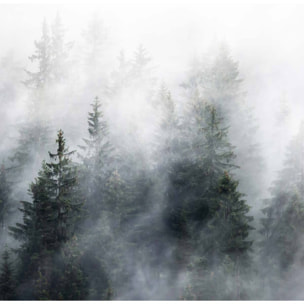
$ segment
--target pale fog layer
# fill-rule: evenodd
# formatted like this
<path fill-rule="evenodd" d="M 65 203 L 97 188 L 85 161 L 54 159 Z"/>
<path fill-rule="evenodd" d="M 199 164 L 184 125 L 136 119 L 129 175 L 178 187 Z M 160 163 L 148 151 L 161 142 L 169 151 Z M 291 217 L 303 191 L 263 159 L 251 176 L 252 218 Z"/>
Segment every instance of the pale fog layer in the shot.
<path fill-rule="evenodd" d="M 34 41 L 40 39 L 44 18 L 50 26 L 58 13 L 65 29 L 65 41 L 70 44 L 70 56 L 73 73 L 69 77 L 68 84 L 62 83 L 48 98 L 53 104 L 42 117 L 60 122 L 56 129 L 63 128 L 69 147 L 75 150 L 87 133 L 87 114 L 94 98 L 97 94 L 105 106 L 105 114 L 110 128 L 117 131 L 113 136 L 116 141 L 120 142 L 120 127 L 125 126 L 136 133 L 134 140 L 145 149 L 155 132 L 155 118 L 151 118 L 151 109 L 141 102 L 144 97 L 141 92 L 125 92 L 114 100 L 108 98 L 107 89 L 111 84 L 111 78 L 118 69 L 118 58 L 122 54 L 130 61 L 139 46 L 143 47 L 151 59 L 149 76 L 153 81 L 154 94 L 164 83 L 171 92 L 178 110 L 182 112 L 186 97 L 181 85 L 186 80 L 191 68 L 197 61 L 208 62 L 220 47 L 224 46 L 238 66 L 242 81 L 241 90 L 245 94 L 244 100 L 253 111 L 253 115 L 257 125 L 257 142 L 260 146 L 263 163 L 263 182 L 260 186 L 260 199 L 255 201 L 252 210 L 257 222 L 261 215 L 260 210 L 263 206 L 263 199 L 269 196 L 268 189 L 282 167 L 287 144 L 297 132 L 304 117 L 303 83 L 304 75 L 304 5 L 239 5 L 233 4 L 211 5 L 200 5 L 195 2 L 171 2 L 141 3 L 113 3 L 100 1 L 100 4 L 52 5 L 24 4 L 23 5 L 0 5 L 0 34 L 1 40 L 0 59 L 1 63 L 0 78 L 1 101 L 0 114 L 0 154 L 2 162 L 9 157 L 10 149 L 15 148 L 18 137 L 18 125 L 27 120 L 29 105 L 28 90 L 22 82 L 27 78 L 26 70 L 34 72 L 37 67 L 27 58 L 34 53 Z M 83 57 L 86 51 L 85 35 L 91 20 L 98 20 L 103 32 L 103 40 L 100 52 L 102 70 L 96 83 L 88 81 L 96 71 L 83 72 Z M 24 180 L 24 190 L 33 181 L 41 164 L 40 158 Z M 134 284 L 140 284 L 141 276 L 146 270 L 139 268 Z M 147 146 L 145 155 L 148 165 L 152 153 Z M 279 120 L 282 109 L 286 114 L 283 121 Z M 143 294 L 149 295 L 148 287 L 143 287 Z M 16 196 L 21 199 L 20 193 Z"/>
<path fill-rule="evenodd" d="M 11 56 L 16 64 L 14 74 L 22 80 L 22 68 L 34 69 L 28 58 L 34 50 L 33 41 L 40 39 L 43 17 L 51 23 L 59 11 L 66 31 L 65 36 L 67 41 L 74 41 L 77 47 L 81 44 L 81 37 L 93 15 L 98 16 L 104 24 L 107 32 L 106 51 L 109 73 L 117 64 L 117 57 L 122 49 L 129 58 L 139 45 L 143 45 L 151 57 L 154 68 L 153 73 L 160 81 L 164 81 L 171 90 L 177 91 L 193 59 L 213 52 L 220 43 L 227 44 L 233 59 L 239 62 L 240 75 L 244 79 L 243 88 L 247 95 L 247 102 L 254 107 L 259 125 L 260 139 L 266 161 L 266 167 L 271 180 L 273 173 L 281 163 L 285 145 L 296 131 L 303 116 L 302 83 L 304 71 L 303 44 L 304 37 L 302 33 L 304 12 L 302 5 L 248 5 L 225 4 L 221 5 L 200 5 L 194 2 L 188 5 L 182 2 L 157 4 L 122 3 L 98 5 L 91 4 L 61 5 L 41 5 L 35 4 L 10 5 L 2 4 L 0 12 L 1 57 Z M 10 109 L 10 100 L 2 99 L 2 109 L 5 119 L 1 119 L 1 129 L 2 141 L 7 139 L 15 131 L 10 129 L 12 116 L 20 118 L 24 112 L 23 106 L 24 96 L 20 92 L 17 108 Z M 275 124 L 275 115 L 283 98 L 286 102 L 290 111 L 288 129 L 281 130 L 280 126 Z M 84 104 L 84 113 L 88 104 Z M 22 90 L 22 85 L 15 83 Z M 92 91 L 91 96 L 96 94 Z"/>

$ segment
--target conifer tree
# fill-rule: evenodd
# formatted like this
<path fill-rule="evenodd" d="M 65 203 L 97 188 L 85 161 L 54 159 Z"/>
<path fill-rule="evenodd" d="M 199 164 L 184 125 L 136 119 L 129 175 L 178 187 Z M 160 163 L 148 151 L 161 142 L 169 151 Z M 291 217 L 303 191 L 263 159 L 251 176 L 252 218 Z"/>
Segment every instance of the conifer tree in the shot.
<path fill-rule="evenodd" d="M 124 88 L 126 88 L 130 81 L 130 68 L 131 62 L 126 59 L 125 52 L 121 50 L 117 59 L 118 59 L 118 68 L 112 74 L 112 80 L 113 82 L 112 87 L 111 94 L 119 95 Z"/>
<path fill-rule="evenodd" d="M 171 95 L 171 92 L 163 85 L 160 90 L 159 95 L 159 100 L 157 104 L 160 113 L 159 132 L 156 136 L 160 146 L 156 147 L 156 154 L 157 162 L 167 170 L 171 167 L 172 163 L 176 162 L 177 154 L 177 149 L 181 147 L 179 147 L 179 135 L 180 131 L 179 126 L 179 120 L 176 109 L 176 104 Z"/>
<path fill-rule="evenodd" d="M 60 81 L 65 73 L 67 56 L 68 56 L 68 51 L 71 47 L 71 43 L 66 44 L 64 40 L 64 32 L 60 16 L 57 14 L 51 29 L 51 34 L 46 19 L 44 19 L 42 26 L 42 35 L 40 40 L 34 42 L 35 46 L 35 53 L 29 57 L 30 61 L 38 64 L 38 71 L 34 72 L 26 70 L 28 77 L 29 78 L 23 82 L 28 87 L 36 90 L 42 90 L 47 88 L 51 84 Z"/>
<path fill-rule="evenodd" d="M 86 185 L 85 189 L 87 198 L 87 207 L 90 211 L 91 215 L 95 217 L 99 215 L 101 210 L 106 208 L 105 195 L 105 184 L 113 169 L 114 155 L 113 147 L 109 139 L 109 134 L 107 122 L 105 120 L 99 99 L 96 97 L 92 106 L 92 112 L 89 112 L 88 122 L 89 128 L 88 127 L 89 138 L 84 140 L 85 145 L 79 146 L 84 152 L 84 155 L 79 155 L 83 161 L 84 169 L 84 176 Z"/>
<path fill-rule="evenodd" d="M 60 15 L 57 12 L 57 14 L 51 28 L 51 37 L 50 50 L 51 56 L 50 60 L 51 66 L 50 70 L 53 83 L 55 82 L 59 82 L 64 79 L 67 75 L 68 65 L 68 60 L 69 52 L 73 45 L 71 42 L 65 43 L 65 33 Z"/>
<path fill-rule="evenodd" d="M 34 43 L 36 48 L 35 53 L 28 58 L 33 62 L 38 62 L 38 72 L 32 72 L 25 70 L 29 78 L 23 83 L 30 88 L 37 89 L 41 89 L 45 87 L 49 82 L 51 78 L 50 74 L 51 64 L 51 40 L 47 23 L 45 18 L 42 25 L 42 35 L 40 40 Z"/>
<path fill-rule="evenodd" d="M 147 77 L 147 69 L 151 59 L 148 55 L 146 50 L 145 49 L 142 45 L 140 45 L 135 52 L 131 70 L 132 70 L 133 77 L 138 78 Z"/>
<path fill-rule="evenodd" d="M 259 203 L 258 197 L 264 184 L 262 181 L 263 176 L 262 173 L 263 161 L 257 139 L 257 133 L 258 129 L 254 114 L 254 110 L 253 105 L 249 105 L 245 98 L 245 94 L 242 90 L 242 85 L 243 81 L 240 77 L 238 64 L 229 53 L 228 48 L 223 44 L 218 50 L 214 58 L 207 58 L 197 61 L 189 76 L 187 81 L 183 85 L 189 97 L 196 105 L 199 100 L 207 100 L 210 104 L 214 106 L 218 114 L 224 119 L 224 123 L 230 126 L 229 133 L 229 140 L 235 147 L 236 158 L 234 163 L 241 167 L 236 173 L 237 177 L 240 182 L 239 187 L 243 193 L 245 193 L 251 202 Z M 188 119 L 191 120 L 191 111 Z M 262 182 L 257 184 L 257 180 Z"/>
<path fill-rule="evenodd" d="M 7 249 L 3 252 L 2 257 L 2 262 L 0 276 L 0 300 L 14 300 L 15 298 L 15 288 L 16 286 L 11 262 L 9 260 L 9 254 Z"/>
<path fill-rule="evenodd" d="M 22 180 L 24 178 L 22 174 L 23 174 L 25 169 L 28 168 L 35 170 L 42 160 L 42 156 L 44 149 L 50 146 L 50 129 L 44 121 L 40 119 L 31 118 L 29 122 L 22 125 L 22 126 L 19 130 L 19 137 L 17 147 L 13 151 L 13 156 L 9 158 L 12 163 L 13 169 L 11 171 L 12 178 L 16 181 Z"/>
<path fill-rule="evenodd" d="M 6 174 L 6 170 L 3 164 L 2 163 L 0 170 L 0 226 L 3 230 L 5 223 L 5 217 L 7 216 L 9 205 L 9 195 L 10 189 L 7 181 Z"/>
<path fill-rule="evenodd" d="M 228 129 L 221 126 L 221 120 L 218 116 L 214 107 L 206 104 L 201 106 L 200 111 L 197 111 L 195 119 L 196 127 L 191 138 L 192 142 L 188 140 L 191 135 L 186 133 L 186 140 L 183 154 L 188 158 L 183 158 L 178 162 L 174 164 L 174 168 L 171 174 L 171 190 L 168 208 L 172 211 L 173 220 L 172 224 L 179 230 L 186 232 L 185 228 L 186 218 L 202 221 L 208 214 L 212 205 L 211 201 L 218 183 L 218 181 L 225 171 L 230 170 L 236 167 L 232 162 L 234 156 L 231 145 L 227 140 L 227 135 Z M 174 205 L 170 207 L 171 202 Z"/>
<path fill-rule="evenodd" d="M 19 276 L 23 285 L 24 283 L 23 279 L 28 278 L 32 287 L 32 293 L 28 294 L 31 297 L 45 298 L 50 293 L 39 295 L 38 291 L 41 282 L 46 286 L 46 290 L 52 286 L 52 264 L 53 254 L 57 251 L 74 235 L 82 204 L 77 177 L 77 168 L 73 164 L 70 157 L 73 152 L 69 152 L 65 145 L 65 140 L 63 136 L 63 131 L 59 130 L 56 142 L 57 144 L 57 153 L 49 153 L 50 158 L 55 161 L 49 163 L 43 162 L 42 167 L 34 183 L 32 183 L 29 190 L 33 199 L 33 203 L 22 201 L 23 207 L 20 209 L 23 214 L 23 223 L 17 223 L 15 227 L 9 227 L 14 237 L 21 242 L 21 247 L 18 251 L 21 262 L 21 266 L 19 272 Z"/>
<path fill-rule="evenodd" d="M 251 228 L 250 223 L 253 219 L 248 216 L 249 206 L 241 198 L 242 194 L 237 191 L 238 183 L 231 178 L 230 172 L 237 167 L 232 163 L 235 157 L 232 146 L 228 141 L 228 128 L 222 126 L 222 120 L 218 115 L 214 106 L 203 103 L 192 103 L 194 118 L 190 125 L 191 129 L 184 129 L 187 138 L 182 142 L 184 146 L 183 159 L 175 164 L 170 178 L 171 182 L 167 210 L 169 227 L 177 239 L 176 262 L 175 267 L 189 271 L 189 286 L 187 298 L 206 299 L 236 298 L 241 298 L 240 276 L 239 272 L 241 260 L 248 264 L 248 251 L 251 247 L 251 242 L 247 239 Z M 231 275 L 236 287 L 229 291 L 224 272 L 232 269 Z M 217 290 L 217 281 L 223 283 L 221 291 Z"/>
<path fill-rule="evenodd" d="M 303 255 L 301 252 L 301 240 L 304 229 L 303 220 L 304 222 L 304 203 L 303 199 L 304 189 L 304 163 L 303 158 L 304 148 L 303 144 L 304 134 L 304 125 L 302 122 L 298 134 L 293 138 L 287 151 L 284 167 L 279 173 L 277 179 L 273 184 L 271 191 L 271 198 L 265 200 L 265 206 L 262 210 L 264 216 L 261 220 L 261 227 L 260 232 L 262 236 L 262 240 L 260 246 L 261 275 L 265 284 L 266 281 L 270 287 L 270 298 L 279 298 L 284 296 L 284 289 L 288 281 L 293 277 L 289 275 L 289 271 L 294 271 L 293 266 L 298 259 L 303 260 Z M 295 281 L 293 285 L 298 286 Z M 279 294 L 277 290 L 282 290 Z"/>
<path fill-rule="evenodd" d="M 97 69 L 93 72 L 95 76 L 95 74 L 100 66 L 100 62 L 103 58 L 103 53 L 107 39 L 107 30 L 101 19 L 95 14 L 91 19 L 86 29 L 83 34 L 84 39 L 86 44 L 86 54 L 85 61 L 89 68 Z"/>

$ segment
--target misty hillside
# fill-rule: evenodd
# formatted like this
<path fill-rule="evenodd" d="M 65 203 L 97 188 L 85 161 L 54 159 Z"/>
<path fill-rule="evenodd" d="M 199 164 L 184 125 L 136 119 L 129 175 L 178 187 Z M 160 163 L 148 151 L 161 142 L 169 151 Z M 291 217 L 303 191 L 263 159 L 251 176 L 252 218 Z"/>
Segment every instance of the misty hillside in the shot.
<path fill-rule="evenodd" d="M 0 300 L 303 300 L 304 258 L 304 114 L 302 84 L 304 77 L 304 37 L 302 33 L 304 12 L 303 5 L 206 5 L 190 2 L 123 3 L 122 2 L 80 5 L 0 4 L 0 33 L 2 46 L 0 55 Z"/>

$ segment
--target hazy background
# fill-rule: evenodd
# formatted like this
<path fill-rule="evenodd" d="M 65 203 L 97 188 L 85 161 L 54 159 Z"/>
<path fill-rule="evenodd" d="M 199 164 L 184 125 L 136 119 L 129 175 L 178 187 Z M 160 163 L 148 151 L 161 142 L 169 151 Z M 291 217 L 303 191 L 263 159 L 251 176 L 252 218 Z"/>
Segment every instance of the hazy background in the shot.
<path fill-rule="evenodd" d="M 226 43 L 230 50 L 232 57 L 239 62 L 240 75 L 244 80 L 243 87 L 247 94 L 247 102 L 254 106 L 259 125 L 260 139 L 269 175 L 273 172 L 280 163 L 284 148 L 278 150 L 274 142 L 283 146 L 288 142 L 290 134 L 294 134 L 303 116 L 302 83 L 304 76 L 304 36 L 302 32 L 304 24 L 304 12 L 302 4 L 281 4 L 277 5 L 263 4 L 198 4 L 198 2 L 157 2 L 153 4 L 149 2 L 138 3 L 134 2 L 100 2 L 100 4 L 16 4 L 12 5 L 2 4 L 0 11 L 0 35 L 1 39 L 0 58 L 12 53 L 20 68 L 34 68 L 28 59 L 34 48 L 33 41 L 41 37 L 41 25 L 44 17 L 51 23 L 58 11 L 66 29 L 66 41 L 73 41 L 78 44 L 91 16 L 96 15 L 102 19 L 107 30 L 107 36 L 109 69 L 114 69 L 119 51 L 123 49 L 130 58 L 140 43 L 146 48 L 153 60 L 154 74 L 158 79 L 165 81 L 171 90 L 177 90 L 194 57 L 200 57 L 205 53 L 212 53 L 219 43 Z M 282 98 L 285 98 L 290 110 L 288 130 L 281 130 L 278 137 L 274 116 Z M 1 120 L 1 137 L 3 137 L 5 120 Z M 8 107 L 10 101 L 6 100 L 0 107 Z M 15 115 L 18 110 L 14 108 Z M 22 111 L 22 105 L 18 108 Z"/>

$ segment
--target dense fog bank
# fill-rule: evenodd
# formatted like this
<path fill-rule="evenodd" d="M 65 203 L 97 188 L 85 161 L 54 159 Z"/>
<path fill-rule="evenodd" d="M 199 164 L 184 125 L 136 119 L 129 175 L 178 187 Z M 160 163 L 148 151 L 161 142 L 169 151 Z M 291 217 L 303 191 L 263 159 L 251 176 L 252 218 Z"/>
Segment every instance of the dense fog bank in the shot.
<path fill-rule="evenodd" d="M 193 3 L 129 4 L 72 5 L 1 5 L 0 16 L 2 43 L 0 54 L 0 254 L 0 300 L 71 300 L 303 300 L 300 283 L 303 275 L 304 183 L 302 79 L 304 63 L 301 56 L 304 42 L 300 32 L 304 11 L 302 5 L 200 5 Z"/>

